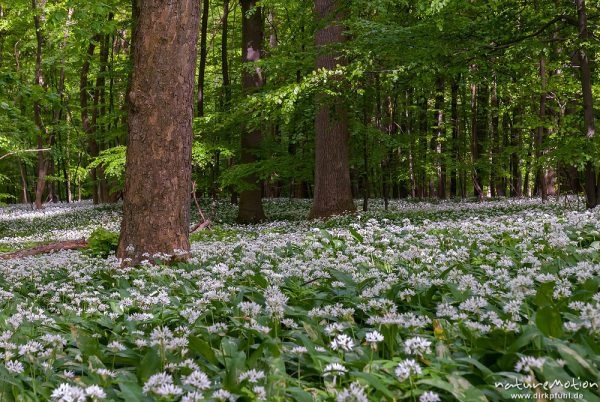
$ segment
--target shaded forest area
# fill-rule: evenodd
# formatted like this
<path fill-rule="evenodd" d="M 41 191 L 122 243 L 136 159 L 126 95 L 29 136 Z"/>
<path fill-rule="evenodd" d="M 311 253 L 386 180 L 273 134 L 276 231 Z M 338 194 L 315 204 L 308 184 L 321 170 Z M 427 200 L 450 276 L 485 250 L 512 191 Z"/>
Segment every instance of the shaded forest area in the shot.
<path fill-rule="evenodd" d="M 239 200 L 243 221 L 264 220 L 260 198 L 276 197 L 315 198 L 311 217 L 354 208 L 351 198 L 362 198 L 366 210 L 369 198 L 414 198 L 555 196 L 566 193 L 585 193 L 589 208 L 600 202 L 600 153 L 594 124 L 598 92 L 598 59 L 599 1 L 444 1 L 355 0 L 351 2 L 259 1 L 201 0 L 198 33 L 192 154 L 193 176 L 198 196 Z M 40 209 L 44 203 L 91 198 L 97 203 L 116 202 L 123 193 L 128 105 L 127 96 L 132 70 L 132 10 L 130 1 L 12 0 L 0 2 L 0 201 L 7 203 L 33 203 Z M 161 57 L 161 45 L 158 41 L 156 57 Z M 252 41 L 255 52 L 245 52 Z"/>

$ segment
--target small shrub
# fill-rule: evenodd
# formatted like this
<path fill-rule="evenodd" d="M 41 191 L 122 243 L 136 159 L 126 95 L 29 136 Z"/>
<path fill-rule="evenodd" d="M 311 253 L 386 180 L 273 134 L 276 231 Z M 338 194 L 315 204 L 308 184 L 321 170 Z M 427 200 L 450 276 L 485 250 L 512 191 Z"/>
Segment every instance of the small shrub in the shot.
<path fill-rule="evenodd" d="M 88 253 L 93 256 L 107 258 L 111 251 L 116 251 L 118 246 L 119 234 L 102 228 L 98 228 L 91 233 L 88 243 Z"/>

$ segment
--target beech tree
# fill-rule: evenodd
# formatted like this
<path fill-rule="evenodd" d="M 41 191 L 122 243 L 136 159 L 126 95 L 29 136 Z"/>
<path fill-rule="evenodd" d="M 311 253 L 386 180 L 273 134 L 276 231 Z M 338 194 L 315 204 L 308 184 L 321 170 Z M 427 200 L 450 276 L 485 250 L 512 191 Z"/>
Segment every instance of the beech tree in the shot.
<path fill-rule="evenodd" d="M 593 105 L 592 82 L 592 77 L 590 65 L 590 56 L 583 45 L 578 51 L 583 99 L 583 107 L 585 136 L 591 143 L 595 135 L 595 121 Z M 595 208 L 600 202 L 600 177 L 597 176 L 595 167 L 593 161 L 587 161 L 585 169 L 585 182 L 586 202 L 587 208 Z M 585 0 L 575 0 L 575 4 L 577 8 L 578 18 L 579 38 L 584 46 L 590 38 L 588 29 L 587 14 Z"/>
<path fill-rule="evenodd" d="M 35 86 L 42 87 L 43 81 L 41 70 L 42 60 L 42 48 L 44 40 L 42 33 L 41 20 L 41 15 L 45 1 L 41 4 L 42 8 L 37 4 L 37 0 L 32 0 L 32 7 L 36 40 Z M 46 179 L 46 173 L 48 162 L 44 155 L 44 151 L 37 151 L 37 169 L 38 177 L 35 196 L 35 204 L 37 210 L 42 208 Z M 42 119 L 42 107 L 39 101 L 34 101 L 34 119 L 37 130 L 37 145 L 40 150 L 44 145 L 44 138 L 45 128 Z"/>
<path fill-rule="evenodd" d="M 349 163 L 349 144 L 348 110 L 342 99 L 337 97 L 321 95 L 317 96 L 318 109 L 315 120 L 315 185 L 313 206 L 309 214 L 309 218 L 324 218 L 334 215 L 356 211 L 353 200 L 351 187 Z M 343 14 L 340 8 L 342 1 L 328 0 L 315 0 L 315 7 L 317 22 L 320 26 L 315 35 L 315 43 L 317 47 L 316 69 L 335 69 L 338 64 L 342 66 L 346 62 L 339 52 L 334 50 L 331 46 L 345 42 L 344 31 L 342 20 Z"/>
<path fill-rule="evenodd" d="M 261 59 L 264 34 L 262 12 L 261 7 L 257 6 L 259 0 L 241 0 L 242 16 L 242 88 L 247 93 L 252 93 L 264 86 L 264 79 L 260 67 L 255 64 Z M 245 177 L 247 187 L 240 192 L 239 203 L 239 209 L 237 221 L 241 223 L 256 223 L 266 219 L 262 204 L 262 192 L 258 178 L 256 174 L 252 174 Z M 250 128 L 244 127 L 241 137 L 241 162 L 245 164 L 253 163 L 258 160 L 257 154 L 260 150 L 262 139 L 262 133 L 260 128 Z"/>
<path fill-rule="evenodd" d="M 189 250 L 192 126 L 194 103 L 195 71 L 199 22 L 199 5 L 197 0 L 174 0 L 168 3 L 158 0 L 135 0 L 133 7 L 134 20 L 133 43 L 133 70 L 128 96 L 129 111 L 128 120 L 128 142 L 126 158 L 123 217 L 117 255 L 127 264 L 135 264 L 146 258 L 145 253 L 152 255 L 157 253 L 184 256 Z"/>

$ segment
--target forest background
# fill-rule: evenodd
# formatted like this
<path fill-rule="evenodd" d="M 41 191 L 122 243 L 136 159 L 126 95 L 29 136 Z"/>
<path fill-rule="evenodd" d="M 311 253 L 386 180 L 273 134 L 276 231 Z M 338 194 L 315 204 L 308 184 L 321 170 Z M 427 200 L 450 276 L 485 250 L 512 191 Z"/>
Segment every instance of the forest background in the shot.
<path fill-rule="evenodd" d="M 558 1 L 394 1 L 388 0 L 344 2 L 334 15 L 316 18 L 313 5 L 302 1 L 203 1 L 198 47 L 193 153 L 193 175 L 198 196 L 236 198 L 243 190 L 258 189 L 260 197 L 308 198 L 314 196 L 315 146 L 316 115 L 324 106 L 315 100 L 325 94 L 343 108 L 343 113 L 333 112 L 347 128 L 348 138 L 340 138 L 329 150 L 347 147 L 352 197 L 361 197 L 366 210 L 369 198 L 415 198 L 548 196 L 563 193 L 586 193 L 588 208 L 597 205 L 600 198 L 598 141 L 594 123 L 597 114 L 593 100 L 598 98 L 598 1 Z M 123 189 L 127 124 L 127 90 L 131 74 L 131 2 L 118 0 L 13 0 L 0 2 L 0 202 L 34 202 L 39 209 L 43 203 L 90 198 L 96 203 L 115 202 Z M 344 35 L 323 47 L 336 62 L 333 68 L 319 69 L 315 34 L 335 17 L 343 28 Z M 254 28 L 261 41 L 261 56 L 248 67 L 242 57 L 244 24 Z M 254 90 L 243 89 L 243 73 L 255 68 L 260 69 L 261 86 Z M 253 144 L 241 140 L 248 131 L 259 134 Z"/>

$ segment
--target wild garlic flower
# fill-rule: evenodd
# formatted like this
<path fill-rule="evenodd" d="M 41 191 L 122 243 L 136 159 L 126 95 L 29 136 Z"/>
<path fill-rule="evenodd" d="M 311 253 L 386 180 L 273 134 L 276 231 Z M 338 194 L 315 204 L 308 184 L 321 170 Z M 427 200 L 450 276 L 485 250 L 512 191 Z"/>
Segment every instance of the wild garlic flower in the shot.
<path fill-rule="evenodd" d="M 111 341 L 107 346 L 107 347 L 111 352 L 115 353 L 126 350 L 126 347 L 121 343 L 117 341 Z"/>
<path fill-rule="evenodd" d="M 52 401 L 59 402 L 86 402 L 86 394 L 84 389 L 80 387 L 71 385 L 66 383 L 62 383 L 56 388 L 52 391 L 51 396 Z"/>
<path fill-rule="evenodd" d="M 5 366 L 7 370 L 8 371 L 15 374 L 19 374 L 23 373 L 24 369 L 24 367 L 22 363 L 18 361 L 14 360 L 10 360 L 5 363 Z"/>
<path fill-rule="evenodd" d="M 415 375 L 419 375 L 423 372 L 420 366 L 414 359 L 407 359 L 400 362 L 395 370 L 395 375 L 401 382 L 404 381 L 410 377 Z"/>
<path fill-rule="evenodd" d="M 200 390 L 206 390 L 211 388 L 211 382 L 208 377 L 205 373 L 199 370 L 195 370 L 189 375 L 182 378 L 182 384 L 189 385 Z"/>
<path fill-rule="evenodd" d="M 438 394 L 432 391 L 427 391 L 420 395 L 419 402 L 440 402 L 441 400 Z"/>
<path fill-rule="evenodd" d="M 323 370 L 323 376 L 336 376 L 345 374 L 348 370 L 341 364 L 337 363 L 330 363 L 325 366 Z"/>
<path fill-rule="evenodd" d="M 404 350 L 406 354 L 422 356 L 422 355 L 431 353 L 431 342 L 424 338 L 417 336 L 406 340 L 404 343 Z"/>
<path fill-rule="evenodd" d="M 546 358 L 542 357 L 537 358 L 529 356 L 522 356 L 515 366 L 515 371 L 518 372 L 528 373 L 534 368 L 542 368 L 546 361 Z"/>
<path fill-rule="evenodd" d="M 143 387 L 143 392 L 146 394 L 157 391 L 161 387 L 167 385 L 173 385 L 173 378 L 170 374 L 163 372 L 152 375 L 146 382 Z"/>
<path fill-rule="evenodd" d="M 350 351 L 353 349 L 354 345 L 354 341 L 348 336 L 344 334 L 339 334 L 341 335 L 337 335 L 335 339 L 330 343 L 330 347 L 334 350 L 337 351 L 338 349 L 344 351 Z"/>
<path fill-rule="evenodd" d="M 251 383 L 256 383 L 261 380 L 265 378 L 265 373 L 261 370 L 251 369 L 240 374 L 238 379 L 240 383 L 246 380 L 247 380 Z"/>
<path fill-rule="evenodd" d="M 384 340 L 384 336 L 379 332 L 375 330 L 371 332 L 367 332 L 365 336 L 365 341 L 373 346 L 374 346 L 378 343 L 383 341 Z"/>
<path fill-rule="evenodd" d="M 352 382 L 349 387 L 342 390 L 337 393 L 336 398 L 337 402 L 369 402 L 368 396 L 365 391 L 367 387 L 357 382 Z"/>
<path fill-rule="evenodd" d="M 265 298 L 266 310 L 270 317 L 277 318 L 279 319 L 283 317 L 285 307 L 289 298 L 283 294 L 279 288 L 275 286 L 270 286 L 265 292 Z"/>

